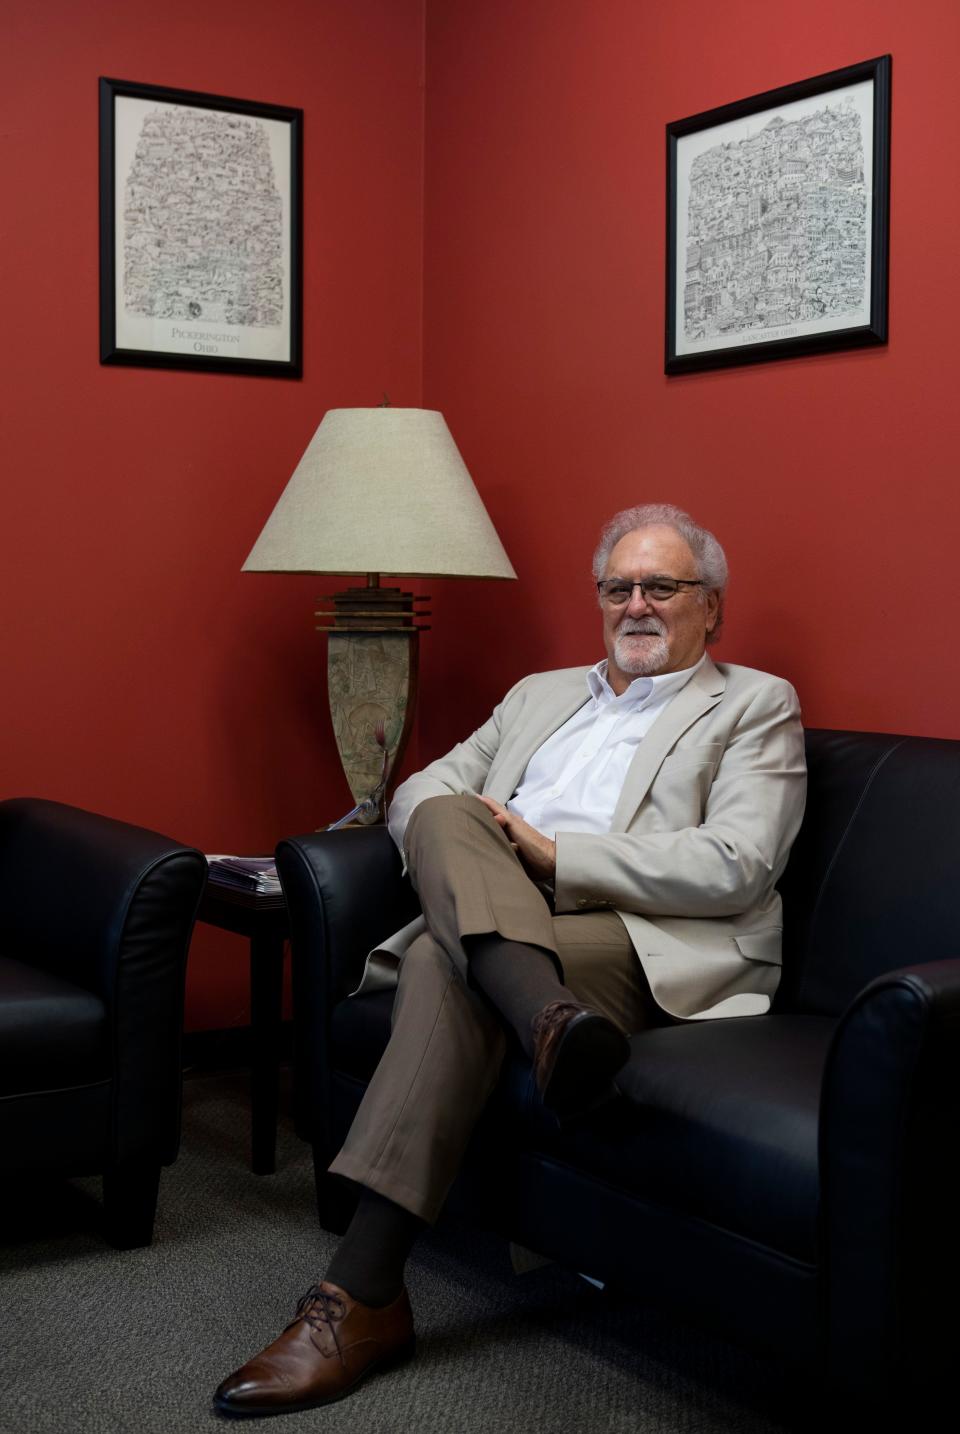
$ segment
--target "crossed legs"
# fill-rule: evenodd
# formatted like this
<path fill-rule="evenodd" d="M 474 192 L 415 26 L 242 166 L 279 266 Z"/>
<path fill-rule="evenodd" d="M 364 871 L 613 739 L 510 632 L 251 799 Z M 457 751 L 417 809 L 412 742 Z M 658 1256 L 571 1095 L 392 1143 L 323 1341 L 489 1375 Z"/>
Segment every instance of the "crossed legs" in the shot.
<path fill-rule="evenodd" d="M 628 1034 L 656 1022 L 658 1014 L 620 917 L 608 911 L 554 917 L 541 892 L 528 879 L 500 827 L 481 803 L 468 796 L 430 799 L 415 810 L 407 830 L 407 861 L 427 917 L 428 931 L 407 950 L 401 968 L 390 1039 L 331 1171 L 382 1195 L 427 1222 L 434 1222 L 457 1172 L 472 1130 L 497 1080 L 507 1045 L 503 1019 L 470 974 L 470 940 L 496 933 L 507 943 L 526 945 L 544 953 L 543 968 L 528 984 L 542 989 L 544 1002 L 565 996 L 586 1003 Z"/>
<path fill-rule="evenodd" d="M 656 1023 L 657 1012 L 621 920 L 611 911 L 554 917 L 543 894 L 526 876 L 507 838 L 484 805 L 472 797 L 446 797 L 425 801 L 414 813 L 407 830 L 407 862 L 426 915 L 428 931 L 412 945 L 403 960 L 393 1012 L 391 1037 L 331 1171 L 361 1185 L 361 1203 L 323 1282 L 310 1288 L 284 1334 L 222 1384 L 214 1397 L 218 1410 L 234 1415 L 255 1415 L 308 1408 L 344 1397 L 365 1375 L 413 1352 L 413 1322 L 403 1282 L 403 1265 L 420 1229 L 437 1218 L 477 1120 L 497 1080 L 508 1044 L 505 1019 L 528 1050 L 529 1015 L 542 1003 L 584 1002 L 607 1019 L 593 1024 L 625 1033 Z"/>

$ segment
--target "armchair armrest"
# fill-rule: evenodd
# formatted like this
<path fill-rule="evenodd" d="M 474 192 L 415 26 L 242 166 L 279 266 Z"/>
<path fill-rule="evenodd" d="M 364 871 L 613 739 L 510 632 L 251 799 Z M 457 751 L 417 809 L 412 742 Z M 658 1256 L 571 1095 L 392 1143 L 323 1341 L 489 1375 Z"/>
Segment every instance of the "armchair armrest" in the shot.
<path fill-rule="evenodd" d="M 951 1305 L 960 1272 L 960 1160 L 956 1124 L 960 1107 L 960 962 L 958 958 L 905 967 L 876 979 L 861 991 L 841 1019 L 828 1056 L 821 1098 L 820 1147 L 826 1360 L 832 1379 L 857 1397 L 883 1398 L 885 1389 L 931 1390 L 953 1366 L 951 1321 L 939 1313 Z"/>
<path fill-rule="evenodd" d="M 0 947 L 4 954 L 58 975 L 99 995 L 112 1012 L 135 967 L 148 977 L 162 945 L 185 949 L 206 877 L 204 855 L 155 832 L 60 803 L 22 797 L 0 802 Z"/>
<path fill-rule="evenodd" d="M 160 1160 L 173 1160 L 179 1139 L 182 1022 L 185 966 L 195 916 L 208 873 L 203 854 L 145 829 L 56 802 L 25 798 L 0 802 L 0 948 L 4 955 L 48 971 L 98 995 L 106 1004 L 111 1028 L 111 1059 L 114 1089 L 111 1143 L 117 1161 L 131 1160 L 144 1148 L 159 1152 Z"/>

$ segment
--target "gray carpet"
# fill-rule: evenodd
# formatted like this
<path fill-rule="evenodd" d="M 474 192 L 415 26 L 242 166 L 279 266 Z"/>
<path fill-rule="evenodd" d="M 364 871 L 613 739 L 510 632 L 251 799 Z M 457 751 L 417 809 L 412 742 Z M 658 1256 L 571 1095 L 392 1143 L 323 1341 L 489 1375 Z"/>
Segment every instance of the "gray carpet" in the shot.
<path fill-rule="evenodd" d="M 154 1245 L 121 1255 L 104 1245 L 97 1232 L 99 1181 L 3 1190 L 0 1258 L 0 1434 L 175 1434 L 264 1428 L 263 1421 L 224 1421 L 212 1412 L 209 1395 L 222 1377 L 279 1332 L 303 1290 L 324 1265 L 334 1241 L 316 1225 L 309 1151 L 284 1123 L 276 1176 L 259 1178 L 249 1172 L 247 1091 L 240 1076 L 204 1076 L 186 1081 L 183 1148 L 176 1164 L 164 1173 Z M 271 1433 L 347 1429 L 353 1434 L 487 1434 L 533 1430 L 571 1434 L 774 1433 L 796 1427 L 789 1415 L 793 1397 L 781 1371 L 739 1349 L 620 1299 L 599 1294 L 574 1274 L 552 1266 L 515 1277 L 504 1242 L 452 1223 L 423 1238 L 409 1265 L 409 1287 L 418 1327 L 418 1356 L 410 1365 L 369 1381 L 347 1402 L 269 1422 Z"/>

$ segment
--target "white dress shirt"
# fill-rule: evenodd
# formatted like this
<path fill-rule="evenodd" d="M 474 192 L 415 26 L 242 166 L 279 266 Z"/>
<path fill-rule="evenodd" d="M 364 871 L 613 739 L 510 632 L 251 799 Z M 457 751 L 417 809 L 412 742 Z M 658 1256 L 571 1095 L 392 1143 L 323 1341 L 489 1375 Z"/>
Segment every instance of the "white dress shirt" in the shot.
<path fill-rule="evenodd" d="M 559 831 L 608 833 L 629 765 L 638 746 L 674 696 L 684 687 L 704 661 L 703 657 L 694 666 L 672 673 L 634 679 L 624 693 L 617 697 L 606 678 L 607 662 L 603 659 L 586 676 L 589 698 L 531 757 L 517 790 L 507 803 L 507 809 L 552 840 Z"/>

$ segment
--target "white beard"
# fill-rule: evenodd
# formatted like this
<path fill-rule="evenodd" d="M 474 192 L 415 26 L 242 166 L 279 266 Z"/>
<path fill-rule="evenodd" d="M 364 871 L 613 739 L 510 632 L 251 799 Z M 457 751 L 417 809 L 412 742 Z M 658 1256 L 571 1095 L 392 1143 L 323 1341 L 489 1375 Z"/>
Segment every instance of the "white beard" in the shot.
<path fill-rule="evenodd" d="M 642 643 L 636 641 L 637 632 L 618 632 L 614 644 L 614 656 L 618 669 L 635 677 L 657 675 L 669 662 L 669 644 L 660 630 L 655 633 L 645 634 Z"/>

